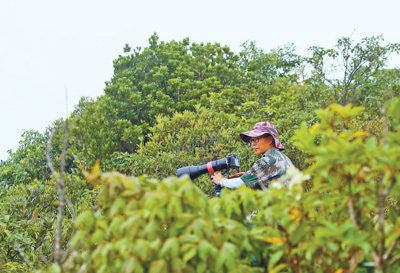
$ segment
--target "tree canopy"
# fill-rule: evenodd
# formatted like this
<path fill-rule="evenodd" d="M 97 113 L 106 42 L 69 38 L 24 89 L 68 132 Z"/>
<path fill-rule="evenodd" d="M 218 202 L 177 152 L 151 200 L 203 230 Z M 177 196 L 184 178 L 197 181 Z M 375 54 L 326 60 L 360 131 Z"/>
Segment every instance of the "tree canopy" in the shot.
<path fill-rule="evenodd" d="M 382 36 L 364 38 L 358 43 L 347 37 L 340 38 L 334 48 L 309 47 L 310 56 L 299 56 L 293 43 L 267 51 L 257 47 L 256 42 L 246 41 L 238 53 L 218 43 L 192 43 L 188 40 L 164 42 L 154 33 L 145 48 L 134 48 L 127 44 L 114 63 L 114 75 L 106 84 L 103 95 L 95 99 L 83 97 L 68 120 L 56 120 L 42 133 L 35 131 L 24 131 L 19 148 L 10 154 L 9 160 L 0 162 L 0 271 L 11 272 L 39 271 L 44 272 L 184 272 L 236 271 L 251 272 L 395 272 L 400 269 L 399 227 L 400 215 L 398 200 L 399 192 L 400 68 L 386 68 L 389 56 L 400 52 L 400 44 L 385 43 Z M 174 177 L 178 168 L 191 165 L 201 165 L 234 152 L 240 157 L 242 171 L 248 170 L 257 159 L 250 147 L 241 141 L 238 133 L 249 130 L 258 121 L 268 121 L 277 126 L 280 138 L 296 168 L 287 173 L 292 186 L 285 188 L 278 180 L 266 191 L 255 191 L 245 188 L 234 191 L 224 189 L 220 198 L 213 198 L 213 186 L 206 174 L 194 181 Z M 247 216 L 257 210 L 259 214 L 250 221 Z M 62 230 L 57 216 L 62 215 Z M 65 198 L 58 198 L 65 189 Z"/>

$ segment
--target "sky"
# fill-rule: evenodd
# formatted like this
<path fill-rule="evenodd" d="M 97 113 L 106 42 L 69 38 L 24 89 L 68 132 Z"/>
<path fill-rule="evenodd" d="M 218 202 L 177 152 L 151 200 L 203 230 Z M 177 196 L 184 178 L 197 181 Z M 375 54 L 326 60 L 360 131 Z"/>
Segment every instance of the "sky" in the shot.
<path fill-rule="evenodd" d="M 156 31 L 160 41 L 182 40 L 187 37 L 193 42 L 217 42 L 223 45 L 227 45 L 236 53 L 240 52 L 242 42 L 256 41 L 258 47 L 267 51 L 293 42 L 299 55 L 307 56 L 307 47 L 316 45 L 331 48 L 335 45 L 338 38 L 351 35 L 356 42 L 365 37 L 383 35 L 386 42 L 400 43 L 400 18 L 398 14 L 400 7 L 400 1 L 396 0 L 338 0 L 334 1 L 316 0 L 283 0 L 279 1 L 261 0 L 236 1 L 212 0 L 193 1 L 189 0 L 149 0 L 145 1 L 131 0 L 96 1 L 88 0 L 34 0 L 0 0 L 0 160 L 7 160 L 10 148 L 15 152 L 24 131 L 35 130 L 42 132 L 57 119 L 68 116 L 82 96 L 96 98 L 104 93 L 105 82 L 113 77 L 113 62 L 123 51 L 124 45 L 128 43 L 131 47 L 146 47 L 150 36 Z M 400 67 L 400 56 L 392 55 L 389 60 L 389 67 Z"/>

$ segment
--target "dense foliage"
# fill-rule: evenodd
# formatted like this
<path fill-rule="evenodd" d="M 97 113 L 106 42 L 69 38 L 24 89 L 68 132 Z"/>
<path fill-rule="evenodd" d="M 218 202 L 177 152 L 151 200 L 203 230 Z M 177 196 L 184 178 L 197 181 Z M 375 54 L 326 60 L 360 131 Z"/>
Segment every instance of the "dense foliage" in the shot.
<path fill-rule="evenodd" d="M 161 182 L 143 177 L 127 177 L 115 172 L 101 174 L 98 164 L 86 178 L 96 186 L 102 185 L 98 199 L 100 211 L 88 211 L 80 215 L 76 223 L 79 230 L 71 243 L 75 249 L 63 267 L 67 272 L 84 268 L 89 272 L 205 272 L 209 271 L 262 272 L 266 269 L 270 272 L 288 271 L 293 272 L 366 272 L 374 266 L 378 272 L 397 272 L 400 268 L 399 260 L 400 248 L 397 242 L 400 235 L 397 199 L 392 198 L 399 195 L 400 162 L 400 101 L 396 100 L 389 108 L 389 114 L 393 119 L 393 129 L 387 132 L 386 141 L 378 143 L 375 137 L 366 138 L 366 132 L 352 129 L 350 122 L 362 109 L 335 105 L 318 112 L 321 122 L 314 124 L 309 130 L 304 123 L 294 138 L 297 144 L 311 155 L 309 160 L 315 163 L 303 173 L 293 169 L 286 175 L 292 182 L 288 189 L 279 181 L 274 182 L 268 191 L 254 191 L 244 187 L 235 191 L 224 190 L 221 198 L 209 198 L 193 183 L 185 179 L 168 178 Z M 247 216 L 257 210 L 257 215 L 251 219 Z M 51 270 L 60 271 L 55 264 Z M 315 137 L 320 137 L 319 143 L 315 143 Z"/>
<path fill-rule="evenodd" d="M 29 131 L 23 133 L 19 148 L 0 164 L 0 271 L 17 272 L 38 269 L 55 272 L 169 272 L 173 271 L 340 272 L 395 272 L 400 269 L 399 228 L 399 172 L 400 106 L 400 69 L 384 69 L 389 55 L 400 51 L 400 44 L 384 43 L 382 36 L 370 37 L 356 43 L 349 38 L 340 38 L 335 48 L 310 47 L 310 57 L 296 55 L 294 45 L 288 45 L 266 52 L 251 42 L 244 43 L 242 51 L 237 54 L 221 44 L 190 44 L 189 39 L 160 43 L 155 33 L 149 40 L 149 47 L 133 49 L 126 44 L 123 54 L 114 61 L 114 76 L 106 85 L 104 95 L 96 99 L 82 98 L 67 122 L 72 130 L 63 159 L 64 120 L 56 120 L 44 133 Z M 278 181 L 267 192 L 242 189 L 235 191 L 224 190 L 221 198 L 212 198 L 213 188 L 207 175 L 193 182 L 184 179 L 166 178 L 174 175 L 179 167 L 203 164 L 235 152 L 240 158 L 242 171 L 246 171 L 257 158 L 252 149 L 239 140 L 239 133 L 249 129 L 258 121 L 270 121 L 278 127 L 280 139 L 297 169 L 288 174 L 292 186 L 287 190 Z M 59 182 L 47 166 L 46 155 L 65 183 L 66 196 L 61 243 L 62 257 L 55 257 Z M 338 71 L 343 71 L 344 75 L 332 78 L 326 68 L 329 63 L 336 62 Z M 251 220 L 245 218 L 256 209 L 259 213 Z M 81 172 L 93 168 L 84 178 Z"/>

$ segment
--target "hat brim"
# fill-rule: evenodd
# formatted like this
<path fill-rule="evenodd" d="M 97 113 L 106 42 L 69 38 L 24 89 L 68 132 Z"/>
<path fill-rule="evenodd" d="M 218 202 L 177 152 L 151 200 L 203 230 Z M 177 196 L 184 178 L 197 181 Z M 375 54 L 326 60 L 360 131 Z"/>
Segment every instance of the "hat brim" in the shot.
<path fill-rule="evenodd" d="M 240 133 L 240 136 L 243 141 L 249 143 L 252 137 L 253 138 L 260 137 L 264 135 L 271 134 L 267 132 L 263 132 L 256 130 L 251 130 L 246 132 Z"/>
<path fill-rule="evenodd" d="M 261 130 L 257 129 L 252 129 L 252 130 L 240 133 L 240 136 L 243 141 L 247 143 L 249 143 L 252 137 L 253 138 L 254 138 L 269 134 L 270 135 L 273 137 L 276 149 L 283 150 L 285 149 L 277 137 L 273 132 L 266 129 Z"/>

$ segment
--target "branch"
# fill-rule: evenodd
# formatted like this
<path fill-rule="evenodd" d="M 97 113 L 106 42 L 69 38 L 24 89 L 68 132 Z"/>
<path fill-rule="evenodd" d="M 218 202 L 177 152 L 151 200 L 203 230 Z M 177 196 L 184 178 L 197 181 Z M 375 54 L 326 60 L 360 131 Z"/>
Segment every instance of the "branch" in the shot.
<path fill-rule="evenodd" d="M 353 68 L 353 70 L 350 74 L 348 78 L 348 82 L 346 82 L 347 85 L 351 85 L 350 84 L 353 79 L 355 75 L 363 66 L 366 62 L 365 63 L 364 58 L 366 54 L 365 52 L 361 54 L 359 58 L 360 60 L 359 64 L 357 66 L 355 62 Z M 364 73 L 366 73 L 365 71 Z"/>
<path fill-rule="evenodd" d="M 383 114 L 381 119 L 382 121 L 383 137 L 383 142 L 385 146 L 387 143 L 387 138 L 388 126 L 386 114 Z"/>
<path fill-rule="evenodd" d="M 50 148 L 51 142 L 53 138 L 54 133 L 56 132 L 55 128 L 53 128 L 51 132 L 50 136 L 47 143 L 46 160 L 48 166 L 51 172 L 55 178 L 56 182 L 59 184 L 60 179 L 58 175 L 51 162 L 50 155 Z"/>
<path fill-rule="evenodd" d="M 357 269 L 359 262 L 360 258 L 362 257 L 363 253 L 364 252 L 360 251 L 358 252 L 351 258 L 351 262 L 349 268 L 346 272 L 346 273 L 350 273 Z"/>
<path fill-rule="evenodd" d="M 396 241 L 395 240 L 387 250 L 383 256 L 383 260 L 387 260 L 389 257 L 391 253 L 396 245 Z"/>
<path fill-rule="evenodd" d="M 93 253 L 92 256 L 91 254 L 87 262 L 85 263 L 80 267 L 78 272 L 76 273 L 81 273 L 85 272 L 87 266 L 91 261 L 93 257 Z"/>
<path fill-rule="evenodd" d="M 390 262 L 389 265 L 393 265 L 396 261 L 400 260 L 400 255 L 395 256 Z"/>
<path fill-rule="evenodd" d="M 351 220 L 353 225 L 358 226 L 358 224 L 355 216 L 354 209 L 354 205 L 353 198 L 351 197 L 349 197 L 348 204 L 348 208 Z"/>
<path fill-rule="evenodd" d="M 385 233 L 384 226 L 385 222 L 384 217 L 384 213 L 385 199 L 386 199 L 384 194 L 379 193 L 378 196 L 378 203 L 379 207 L 378 218 L 378 225 L 379 237 L 380 237 L 378 245 L 379 259 L 378 267 L 382 266 L 383 258 L 385 250 Z"/>
<path fill-rule="evenodd" d="M 60 168 L 60 175 L 59 177 L 51 162 L 50 155 L 50 149 L 51 143 L 55 130 L 53 129 L 47 143 L 47 147 L 46 158 L 47 164 L 51 172 L 54 176 L 57 183 L 59 187 L 59 203 L 57 217 L 57 227 L 55 239 L 55 260 L 60 266 L 62 263 L 62 251 L 61 247 L 62 235 L 63 211 L 65 204 L 67 199 L 65 195 L 65 168 L 66 154 L 68 146 L 69 136 L 70 136 L 69 127 L 67 121 L 65 121 L 64 131 L 65 135 L 63 147 L 62 152 L 62 156 Z M 72 209 L 70 214 L 73 214 Z"/>
<path fill-rule="evenodd" d="M 352 192 L 351 185 L 351 177 L 349 176 L 347 176 L 348 186 L 349 193 L 348 208 L 350 217 L 353 225 L 355 225 L 358 229 L 358 225 L 356 217 L 354 211 L 354 204 Z"/>
<path fill-rule="evenodd" d="M 57 215 L 57 226 L 55 240 L 55 261 L 61 266 L 61 248 L 62 230 L 63 212 L 65 195 L 64 186 L 64 175 L 59 177 L 51 162 L 50 155 L 50 147 L 53 136 L 55 132 L 55 129 L 53 129 L 47 143 L 47 147 L 46 158 L 47 164 L 57 183 L 59 187 L 59 203 Z M 62 167 L 61 172 L 65 171 Z M 64 151 L 65 144 L 63 149 Z"/>
<path fill-rule="evenodd" d="M 38 256 L 40 260 L 44 263 L 48 265 L 49 263 L 49 262 L 43 255 L 41 248 L 42 246 L 36 249 L 38 252 Z"/>
<path fill-rule="evenodd" d="M 70 246 L 65 250 L 64 255 L 61 260 L 61 263 L 63 263 L 67 260 L 68 256 L 71 251 L 71 247 Z"/>
<path fill-rule="evenodd" d="M 67 259 L 69 255 L 72 251 L 72 247 L 69 243 L 67 247 L 67 248 L 64 253 L 64 257 L 63 255 L 61 262 L 64 263 Z M 83 242 L 84 241 L 81 241 L 74 250 L 78 249 L 82 246 Z M 76 233 L 76 230 L 74 230 L 71 236 L 72 237 L 74 237 Z"/>
<path fill-rule="evenodd" d="M 373 257 L 375 263 L 378 264 L 380 259 L 380 258 L 379 256 L 373 248 L 371 248 L 371 253 Z"/>
<path fill-rule="evenodd" d="M 326 74 L 323 70 L 323 63 L 321 67 L 322 68 L 316 68 L 316 69 L 318 73 L 323 79 L 325 81 L 329 83 L 332 87 L 336 87 L 336 86 L 330 78 L 329 80 L 326 76 Z M 326 62 L 325 60 L 324 64 Z"/>
<path fill-rule="evenodd" d="M 24 261 L 31 269 L 35 270 L 35 269 L 31 263 L 27 258 L 23 251 L 20 248 L 17 242 L 14 242 L 14 246 L 17 250 L 20 255 Z"/>
<path fill-rule="evenodd" d="M 67 196 L 65 196 L 65 200 L 68 207 L 73 220 L 75 221 L 76 218 L 75 215 L 72 203 L 71 202 Z"/>

